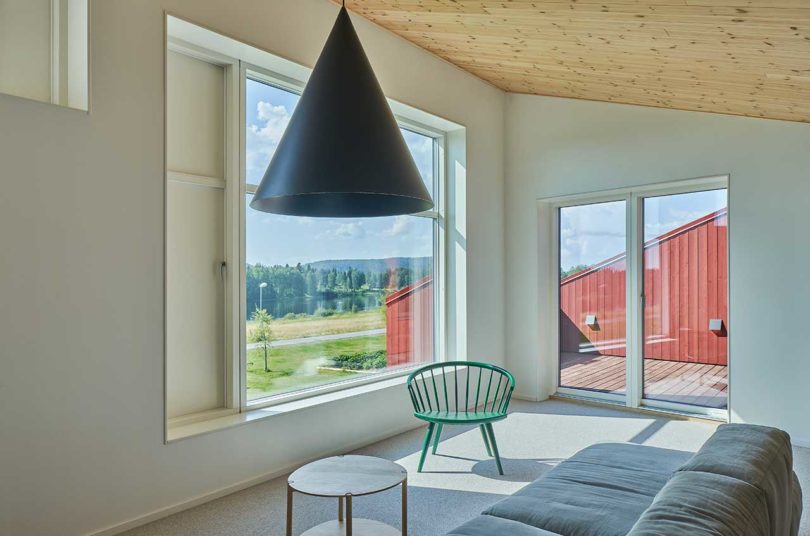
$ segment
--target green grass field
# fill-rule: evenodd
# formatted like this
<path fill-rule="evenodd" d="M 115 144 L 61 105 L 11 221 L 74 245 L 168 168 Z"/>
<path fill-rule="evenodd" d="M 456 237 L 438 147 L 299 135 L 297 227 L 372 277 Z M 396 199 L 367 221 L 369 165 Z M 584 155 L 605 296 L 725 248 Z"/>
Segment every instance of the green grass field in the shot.
<path fill-rule="evenodd" d="M 247 391 L 248 399 L 254 399 L 343 380 L 357 376 L 357 373 L 333 371 L 319 371 L 318 366 L 331 366 L 330 358 L 338 355 L 385 350 L 385 335 L 377 335 L 314 343 L 299 344 L 268 349 L 268 364 L 269 372 L 264 372 L 264 348 L 250 349 L 247 354 Z M 359 331 L 359 327 L 348 331 Z"/>
<path fill-rule="evenodd" d="M 331 316 L 325 317 L 312 315 L 300 318 L 288 319 L 274 319 L 270 325 L 273 340 L 286 340 L 299 338 L 370 330 L 384 328 L 386 323 L 385 312 L 383 307 L 372 310 L 359 312 L 337 313 Z M 253 321 L 247 320 L 247 331 L 249 334 L 254 325 Z"/>

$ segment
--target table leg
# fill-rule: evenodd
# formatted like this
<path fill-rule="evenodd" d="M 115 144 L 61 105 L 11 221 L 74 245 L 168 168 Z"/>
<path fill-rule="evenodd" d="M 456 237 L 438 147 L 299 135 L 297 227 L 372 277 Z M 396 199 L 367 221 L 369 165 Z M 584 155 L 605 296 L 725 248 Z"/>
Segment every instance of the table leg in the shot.
<path fill-rule="evenodd" d="M 343 497 L 338 497 L 338 503 L 339 501 L 338 508 L 338 519 L 341 523 L 343 520 L 343 516 L 344 518 L 343 511 Z"/>
<path fill-rule="evenodd" d="M 292 525 L 293 503 L 293 491 L 292 487 L 288 483 L 287 490 L 287 503 L 286 526 L 286 536 L 292 536 Z"/>
<path fill-rule="evenodd" d="M 402 483 L 402 500 L 401 498 L 402 506 L 402 522 L 401 520 L 402 528 L 402 536 L 407 536 L 407 477 Z"/>
<path fill-rule="evenodd" d="M 346 498 L 346 536 L 352 536 L 352 495 L 347 493 Z"/>

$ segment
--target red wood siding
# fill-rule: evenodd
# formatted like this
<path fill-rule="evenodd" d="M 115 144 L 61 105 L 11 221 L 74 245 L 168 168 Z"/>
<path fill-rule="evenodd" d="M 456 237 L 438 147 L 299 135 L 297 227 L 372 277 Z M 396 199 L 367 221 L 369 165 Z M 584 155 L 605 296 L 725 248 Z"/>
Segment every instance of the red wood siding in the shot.
<path fill-rule="evenodd" d="M 686 224 L 646 243 L 644 249 L 644 290 L 646 297 L 644 312 L 645 358 L 716 365 L 727 365 L 727 339 L 724 334 L 716 334 L 708 330 L 710 319 L 721 319 L 727 327 L 727 211 L 723 209 Z M 619 255 L 562 280 L 560 288 L 560 348 L 562 352 L 590 352 L 602 355 L 625 356 L 626 264 L 625 255 Z M 596 315 L 598 325 L 593 328 L 585 324 L 586 315 Z"/>
<path fill-rule="evenodd" d="M 433 280 L 431 275 L 413 284 L 389 295 L 385 302 L 386 306 L 386 346 L 388 367 L 433 361 L 434 327 L 433 316 L 434 312 L 433 303 Z"/>

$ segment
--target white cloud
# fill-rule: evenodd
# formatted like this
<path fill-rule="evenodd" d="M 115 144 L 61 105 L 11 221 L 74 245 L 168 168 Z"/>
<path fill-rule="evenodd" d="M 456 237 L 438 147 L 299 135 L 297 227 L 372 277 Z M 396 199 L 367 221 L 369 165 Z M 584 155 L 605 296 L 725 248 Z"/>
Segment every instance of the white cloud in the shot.
<path fill-rule="evenodd" d="M 351 223 L 341 224 L 336 228 L 335 232 L 336 236 L 346 238 L 361 238 L 365 236 L 365 231 L 361 223 L 357 222 L 353 222 Z"/>
<path fill-rule="evenodd" d="M 257 104 L 257 117 L 261 120 L 267 122 L 275 119 L 287 117 L 288 116 L 286 108 L 282 105 L 273 105 L 270 103 L 263 101 L 259 101 Z"/>
<path fill-rule="evenodd" d="M 563 209 L 560 224 L 560 255 L 561 265 L 565 270 L 576 265 L 591 265 L 625 251 L 625 207 L 623 202 L 605 203 L 570 207 Z"/>
<path fill-rule="evenodd" d="M 278 145 L 291 117 L 290 111 L 283 105 L 276 105 L 260 100 L 257 104 L 256 115 L 258 124 L 250 124 L 247 133 L 248 138 L 247 143 L 246 163 L 248 168 L 248 176 L 256 180 L 260 179 Z"/>
<path fill-rule="evenodd" d="M 361 221 L 353 221 L 336 225 L 319 234 L 317 238 L 335 240 L 333 239 L 352 240 L 357 240 L 362 239 L 366 236 L 366 232 Z"/>
<path fill-rule="evenodd" d="M 649 198 L 645 200 L 644 210 L 645 218 L 645 241 L 654 238 L 717 210 L 727 206 L 727 197 L 725 189 L 710 191 L 698 192 Z"/>
<path fill-rule="evenodd" d="M 410 233 L 413 227 L 413 220 L 406 216 L 396 216 L 389 228 L 383 230 L 380 234 L 383 236 L 392 237 L 404 235 Z"/>
<path fill-rule="evenodd" d="M 251 209 L 247 215 L 260 214 L 264 216 L 260 220 L 261 225 L 277 225 L 291 223 L 302 225 L 310 225 L 314 222 L 314 218 L 303 216 L 292 216 L 276 214 L 272 214 L 260 213 Z"/>

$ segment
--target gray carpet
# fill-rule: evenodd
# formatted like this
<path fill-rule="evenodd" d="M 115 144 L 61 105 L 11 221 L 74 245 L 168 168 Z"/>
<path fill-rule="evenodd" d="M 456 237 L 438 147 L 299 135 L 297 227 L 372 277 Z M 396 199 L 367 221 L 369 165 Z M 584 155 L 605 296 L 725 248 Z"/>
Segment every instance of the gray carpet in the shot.
<path fill-rule="evenodd" d="M 706 423 L 673 420 L 607 408 L 552 400 L 539 403 L 513 401 L 509 418 L 494 425 L 503 461 L 505 476 L 498 475 L 494 462 L 487 457 L 478 428 L 448 427 L 443 434 L 437 456 L 430 455 L 421 474 L 415 473 L 424 429 L 414 430 L 360 449 L 355 453 L 379 456 L 397 461 L 409 470 L 409 533 L 414 536 L 439 536 L 474 516 L 490 504 L 519 489 L 580 449 L 599 441 L 624 441 L 690 451 L 696 451 L 713 432 L 714 426 Z M 127 532 L 127 536 L 186 535 L 245 535 L 280 536 L 285 533 L 286 477 L 281 477 Z M 354 500 L 355 517 L 367 517 L 399 526 L 400 494 L 396 489 Z M 336 517 L 336 501 L 332 500 L 296 495 L 294 535 L 315 525 Z M 810 450 L 796 448 L 796 469 L 806 491 L 802 536 L 810 536 Z"/>

